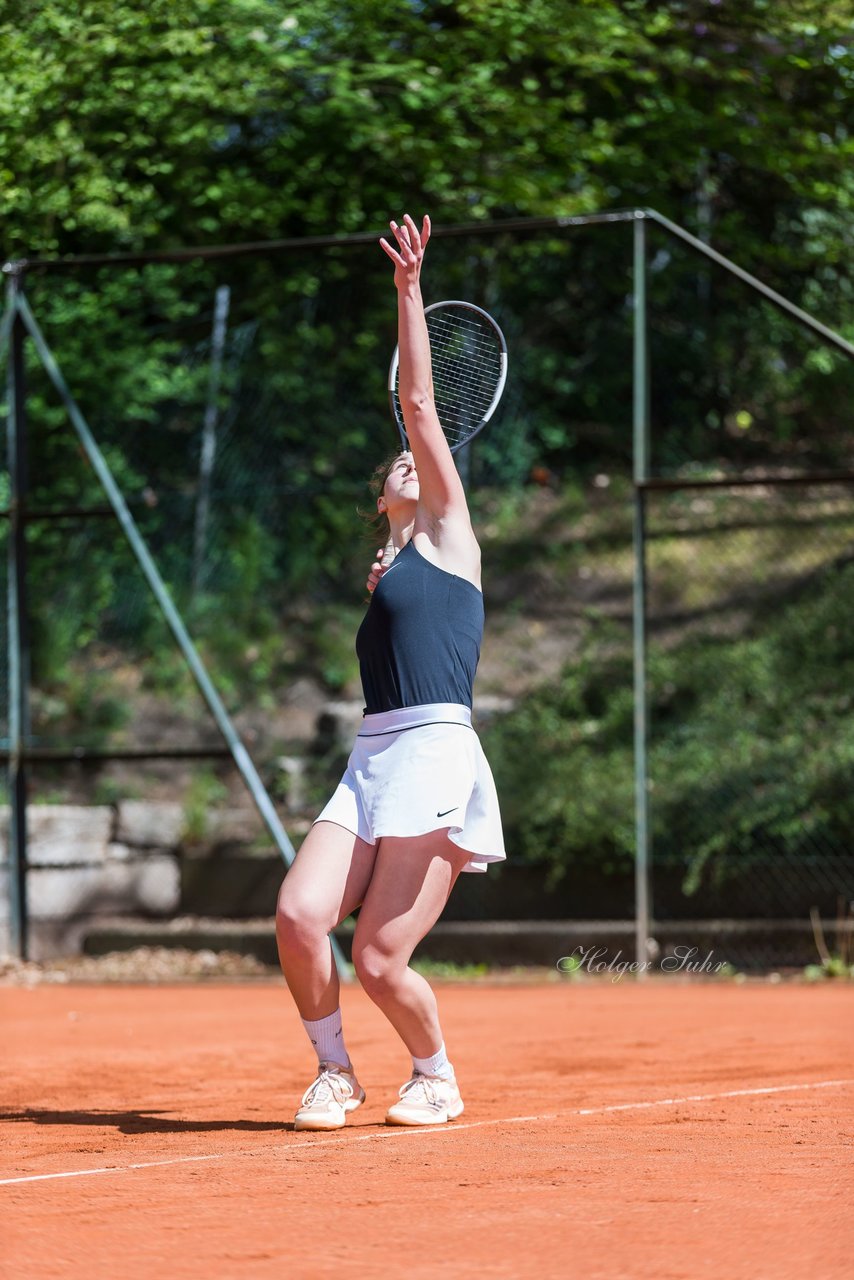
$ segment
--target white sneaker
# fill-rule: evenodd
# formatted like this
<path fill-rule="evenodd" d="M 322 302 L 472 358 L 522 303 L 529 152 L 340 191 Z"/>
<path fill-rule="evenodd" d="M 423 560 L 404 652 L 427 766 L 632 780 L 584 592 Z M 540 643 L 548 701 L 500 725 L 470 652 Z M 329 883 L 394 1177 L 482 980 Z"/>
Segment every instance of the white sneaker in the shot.
<path fill-rule="evenodd" d="M 400 1101 L 391 1107 L 386 1116 L 386 1123 L 404 1125 L 424 1125 L 445 1123 L 459 1116 L 465 1110 L 456 1081 L 453 1077 L 449 1079 L 425 1075 L 416 1071 L 411 1078 L 400 1090 Z"/>
<path fill-rule="evenodd" d="M 317 1078 L 304 1094 L 301 1105 L 295 1116 L 294 1130 L 330 1130 L 343 1127 L 348 1113 L 356 1109 L 365 1099 L 365 1093 L 359 1084 L 351 1066 L 347 1068 L 332 1062 L 319 1062 Z"/>

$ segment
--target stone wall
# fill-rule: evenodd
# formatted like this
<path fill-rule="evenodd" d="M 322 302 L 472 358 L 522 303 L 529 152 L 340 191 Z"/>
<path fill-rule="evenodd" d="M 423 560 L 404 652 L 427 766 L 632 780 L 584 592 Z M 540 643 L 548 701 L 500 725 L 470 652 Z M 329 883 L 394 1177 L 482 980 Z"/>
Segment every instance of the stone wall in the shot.
<path fill-rule="evenodd" d="M 28 863 L 27 883 L 30 959 L 39 960 L 79 954 L 85 938 L 102 920 L 132 917 L 158 921 L 178 913 L 240 920 L 255 916 L 272 918 L 283 869 L 282 860 L 253 806 L 210 811 L 204 815 L 204 834 L 189 838 L 186 809 L 180 801 L 124 800 L 113 806 L 31 805 L 28 810 Z M 313 751 L 348 751 L 362 718 L 362 699 L 325 703 L 315 721 Z M 298 840 L 307 830 L 314 814 L 305 812 L 305 757 L 291 755 L 278 758 L 283 817 L 292 838 Z M 0 955 L 11 949 L 9 836 L 9 809 L 0 806 Z M 512 705 L 508 699 L 486 697 L 479 700 L 475 708 L 480 723 Z"/>
<path fill-rule="evenodd" d="M 180 803 L 126 801 L 114 806 L 33 805 L 28 809 L 28 862 L 27 885 L 30 958 L 38 960 L 79 953 L 85 934 L 100 917 L 130 915 L 160 918 L 173 914 L 180 905 L 179 847 L 184 819 Z M 10 866 L 8 848 L 9 808 L 0 809 L 2 860 L 0 867 L 0 952 L 8 952 L 11 944 L 10 895 Z"/>

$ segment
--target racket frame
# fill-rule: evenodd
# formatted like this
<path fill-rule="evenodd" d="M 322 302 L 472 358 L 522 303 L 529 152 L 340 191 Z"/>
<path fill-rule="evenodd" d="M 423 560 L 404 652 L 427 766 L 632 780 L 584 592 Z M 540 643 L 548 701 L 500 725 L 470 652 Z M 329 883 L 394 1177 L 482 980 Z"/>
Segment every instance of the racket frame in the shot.
<path fill-rule="evenodd" d="M 451 307 L 460 308 L 473 312 L 486 321 L 495 336 L 499 352 L 500 374 L 491 402 L 478 424 L 461 440 L 448 446 L 452 454 L 469 444 L 490 420 L 494 413 L 502 396 L 506 384 L 508 365 L 508 356 L 506 340 L 500 326 L 486 310 L 470 302 L 454 299 L 434 302 L 424 309 L 425 318 L 437 310 Z M 399 401 L 397 386 L 399 363 L 399 343 L 394 350 L 389 368 L 388 391 L 390 410 L 399 432 L 402 445 L 405 450 L 410 449 L 402 414 L 398 409 Z"/>

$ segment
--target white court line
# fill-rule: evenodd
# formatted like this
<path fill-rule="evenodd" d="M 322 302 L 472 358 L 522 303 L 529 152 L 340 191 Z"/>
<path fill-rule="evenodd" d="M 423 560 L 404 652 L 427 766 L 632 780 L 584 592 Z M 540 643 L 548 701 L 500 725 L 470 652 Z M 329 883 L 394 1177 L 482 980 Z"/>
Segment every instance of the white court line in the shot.
<path fill-rule="evenodd" d="M 707 1094 L 698 1094 L 537 1114 L 432 1126 L 388 1128 L 369 1134 L 351 1134 L 347 1137 L 318 1140 L 288 1150 L 287 1156 L 299 1155 L 336 1145 L 344 1145 L 362 1141 L 442 1134 L 448 1135 L 466 1130 L 510 1124 L 542 1122 L 574 1116 L 587 1116 L 741 1097 L 749 1097 L 854 1085 L 854 1078 L 724 1091 Z M 0 1179 L 0 1186 L 37 1182 L 65 1178 L 91 1176 L 190 1163 L 266 1154 L 269 1148 L 248 1150 L 181 1157 L 133 1164 Z"/>
<path fill-rule="evenodd" d="M 689 1102 L 707 1101 L 733 1097 L 752 1096 L 813 1089 L 845 1086 L 854 1084 L 852 1078 L 827 1081 L 726 1091 L 705 1095 L 688 1095 L 676 1098 L 623 1104 L 615 1104 L 597 1108 L 581 1109 L 575 1114 L 588 1115 L 631 1109 L 639 1109 L 657 1106 L 672 1105 Z"/>
<path fill-rule="evenodd" d="M 167 1159 L 149 1162 L 134 1163 L 126 1166 L 109 1166 L 91 1169 L 61 1172 L 0 1180 L 0 1185 L 8 1185 L 64 1178 L 90 1176 L 101 1174 L 115 1173 L 161 1166 L 192 1162 L 209 1161 L 226 1158 L 227 1153 L 215 1153 L 209 1154 Z"/>

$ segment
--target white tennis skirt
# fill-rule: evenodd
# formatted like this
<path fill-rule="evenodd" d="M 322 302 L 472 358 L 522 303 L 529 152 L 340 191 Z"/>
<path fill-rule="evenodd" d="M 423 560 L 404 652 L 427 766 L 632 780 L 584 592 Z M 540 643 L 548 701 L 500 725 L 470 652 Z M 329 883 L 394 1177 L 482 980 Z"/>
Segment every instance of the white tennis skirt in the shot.
<path fill-rule="evenodd" d="M 414 837 L 445 828 L 451 841 L 472 855 L 462 871 L 484 872 L 488 864 L 506 859 L 499 806 L 493 777 L 478 737 L 471 724 L 471 709 L 457 704 L 433 704 L 365 715 L 341 782 L 316 821 L 333 821 L 372 845 L 384 836 Z"/>

